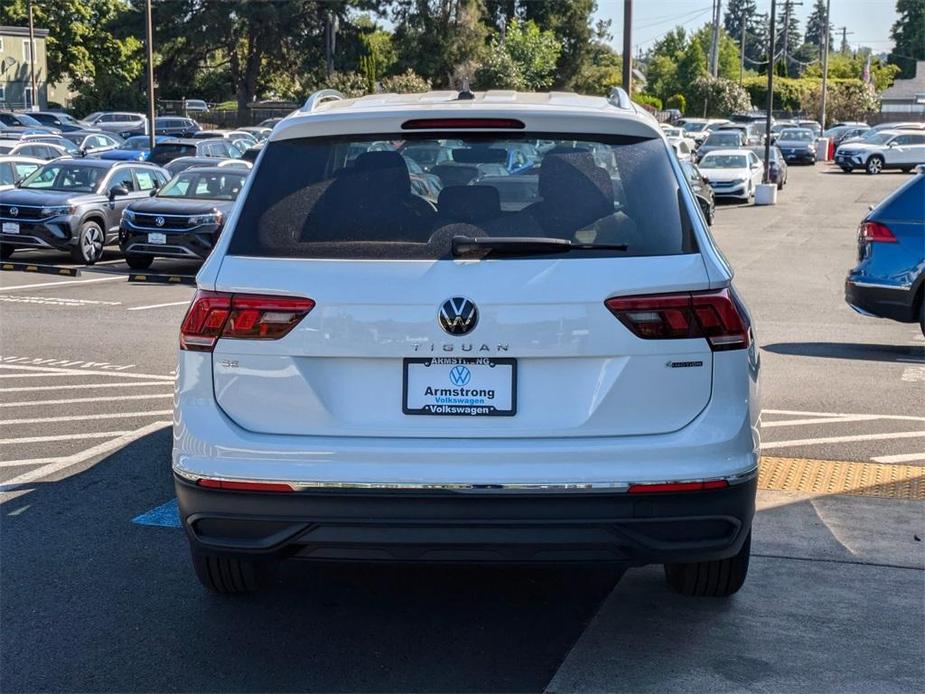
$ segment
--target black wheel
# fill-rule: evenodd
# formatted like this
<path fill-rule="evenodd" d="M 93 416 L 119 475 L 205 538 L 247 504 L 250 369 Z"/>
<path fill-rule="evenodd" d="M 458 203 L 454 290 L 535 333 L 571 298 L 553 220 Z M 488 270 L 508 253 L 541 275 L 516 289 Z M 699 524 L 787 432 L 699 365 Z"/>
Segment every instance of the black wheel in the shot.
<path fill-rule="evenodd" d="M 153 256 L 130 254 L 125 255 L 125 261 L 130 268 L 137 270 L 143 270 L 147 269 L 152 265 L 154 258 Z"/>
<path fill-rule="evenodd" d="M 922 332 L 923 336 L 925 336 L 925 296 L 920 296 L 919 302 L 920 324 L 920 328 Z M 920 295 L 922 294 L 920 291 Z"/>
<path fill-rule="evenodd" d="M 16 249 L 16 247 L 9 245 L 0 245 L 0 260 L 9 260 Z"/>
<path fill-rule="evenodd" d="M 780 179 L 777 184 L 777 190 L 779 191 L 783 189 L 784 185 L 783 179 Z"/>
<path fill-rule="evenodd" d="M 902 167 L 901 169 L 902 173 L 906 174 L 910 173 L 913 169 L 912 167 Z"/>
<path fill-rule="evenodd" d="M 879 155 L 872 155 L 868 160 L 865 167 L 866 173 L 870 175 L 876 175 L 882 172 L 884 164 L 884 159 Z"/>
<path fill-rule="evenodd" d="M 851 174 L 853 172 L 853 168 L 849 167 L 843 167 L 845 166 L 841 167 L 840 167 L 844 173 L 849 174 Z"/>
<path fill-rule="evenodd" d="M 105 244 L 105 236 L 99 224 L 93 221 L 87 221 L 80 226 L 77 236 L 77 244 L 71 247 L 70 251 L 72 259 L 76 262 L 92 265 L 101 257 L 104 244 Z"/>
<path fill-rule="evenodd" d="M 273 572 L 273 565 L 268 562 L 200 554 L 192 551 L 192 561 L 197 577 L 203 586 L 213 592 L 224 594 L 243 594 L 256 592 L 268 585 Z"/>
<path fill-rule="evenodd" d="M 692 563 L 666 564 L 665 569 L 666 582 L 672 590 L 685 596 L 698 597 L 727 597 L 738 591 L 744 583 L 747 575 L 750 552 L 751 530 L 748 535 L 740 551 L 732 557 L 726 559 Z"/>

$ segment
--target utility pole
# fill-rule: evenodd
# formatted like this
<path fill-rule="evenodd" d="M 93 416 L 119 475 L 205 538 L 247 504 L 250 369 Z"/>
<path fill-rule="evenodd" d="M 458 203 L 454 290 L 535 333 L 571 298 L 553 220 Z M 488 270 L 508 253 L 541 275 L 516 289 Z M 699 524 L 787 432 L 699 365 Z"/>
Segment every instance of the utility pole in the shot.
<path fill-rule="evenodd" d="M 153 151 L 155 144 L 155 90 L 153 64 L 153 35 L 152 12 L 152 0 L 146 0 L 146 47 L 148 95 L 148 125 L 149 143 L 150 151 Z"/>
<path fill-rule="evenodd" d="M 856 33 L 847 31 L 847 25 L 842 27 L 835 30 L 842 32 L 842 43 L 840 49 L 840 53 L 846 54 L 850 52 L 850 47 L 847 41 L 847 35 Z"/>
<path fill-rule="evenodd" d="M 802 5 L 802 2 L 794 2 L 794 0 L 784 0 L 784 16 L 783 45 L 782 50 L 783 56 L 784 72 L 785 76 L 789 76 L 789 31 L 792 8 L 796 5 Z M 772 31 L 774 30 L 772 22 Z"/>
<path fill-rule="evenodd" d="M 827 0 L 824 27 L 822 66 L 823 73 L 822 78 L 821 107 L 820 122 L 824 132 L 826 126 L 827 77 L 829 45 L 830 23 L 830 8 L 831 0 Z"/>
<path fill-rule="evenodd" d="M 776 0 L 771 0 L 770 23 L 771 30 L 770 31 L 768 58 L 767 85 L 767 103 L 765 136 L 765 145 L 764 168 L 763 183 L 767 184 L 770 183 L 769 165 L 770 155 L 773 99 L 774 62 L 775 49 L 775 34 Z"/>
<path fill-rule="evenodd" d="M 325 17 L 325 42 L 326 64 L 326 73 L 329 78 L 334 73 L 334 58 L 336 46 L 336 34 L 338 30 L 338 20 L 331 10 L 327 10 Z"/>
<path fill-rule="evenodd" d="M 713 11 L 713 23 L 709 69 L 713 77 L 716 77 L 718 73 L 718 64 L 719 42 L 720 36 L 719 29 L 720 25 L 722 0 L 714 0 Z"/>
<path fill-rule="evenodd" d="M 632 0 L 624 0 L 623 33 L 623 51 L 622 80 L 623 88 L 632 99 L 632 15 L 633 13 Z"/>
<path fill-rule="evenodd" d="M 739 83 L 742 84 L 744 77 L 745 51 L 746 51 L 746 24 L 747 20 L 743 6 L 743 11 L 740 20 L 741 24 L 740 31 L 740 70 Z"/>
<path fill-rule="evenodd" d="M 38 99 L 37 84 L 35 66 L 35 51 L 36 47 L 34 31 L 33 4 L 31 0 L 29 0 L 28 12 L 29 14 L 29 31 L 30 51 L 29 49 L 30 63 L 31 89 L 32 98 L 31 111 L 38 111 Z"/>

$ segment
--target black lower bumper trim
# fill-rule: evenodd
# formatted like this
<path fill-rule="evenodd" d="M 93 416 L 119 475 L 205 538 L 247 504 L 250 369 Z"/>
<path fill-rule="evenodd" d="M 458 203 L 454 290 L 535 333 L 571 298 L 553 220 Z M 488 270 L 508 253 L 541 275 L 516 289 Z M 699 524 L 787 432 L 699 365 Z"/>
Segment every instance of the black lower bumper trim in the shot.
<path fill-rule="evenodd" d="M 901 322 L 914 322 L 918 320 L 915 309 L 915 293 L 910 290 L 865 286 L 846 281 L 845 290 L 845 298 L 847 303 L 875 316 L 886 318 Z"/>
<path fill-rule="evenodd" d="M 615 562 L 630 565 L 700 561 L 724 558 L 736 554 L 750 528 L 755 506 L 756 479 L 719 490 L 645 495 L 606 492 L 566 493 L 478 493 L 366 490 L 318 490 L 289 493 L 258 493 L 205 489 L 175 478 L 181 519 L 194 551 L 206 554 L 335 561 L 518 563 Z"/>

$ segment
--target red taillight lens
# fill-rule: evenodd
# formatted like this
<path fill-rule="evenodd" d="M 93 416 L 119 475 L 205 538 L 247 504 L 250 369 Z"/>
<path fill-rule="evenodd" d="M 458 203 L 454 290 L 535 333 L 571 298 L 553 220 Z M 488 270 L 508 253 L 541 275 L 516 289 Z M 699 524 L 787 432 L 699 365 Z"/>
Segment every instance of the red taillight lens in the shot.
<path fill-rule="evenodd" d="M 315 304 L 308 298 L 246 295 L 237 295 L 199 290 L 194 298 L 181 327 L 180 342 L 181 349 L 193 351 L 212 351 L 218 338 L 247 339 L 278 339 L 288 334 L 295 325 L 311 311 Z"/>
<path fill-rule="evenodd" d="M 706 338 L 713 351 L 747 348 L 749 341 L 749 326 L 746 316 L 729 289 L 723 289 L 719 291 L 633 297 L 620 297 L 609 299 L 604 304 L 623 324 L 637 336 L 644 339 L 675 339 Z"/>
<path fill-rule="evenodd" d="M 860 224 L 858 231 L 858 236 L 859 242 L 868 243 L 876 242 L 883 243 L 897 243 L 897 239 L 889 227 L 878 222 L 867 221 Z"/>
<path fill-rule="evenodd" d="M 710 480 L 712 481 L 692 482 L 656 483 L 634 484 L 629 486 L 628 493 L 658 493 L 699 491 L 726 488 L 729 486 L 727 480 Z"/>
<path fill-rule="evenodd" d="M 196 484 L 202 487 L 218 489 L 244 491 L 267 492 L 294 492 L 293 488 L 289 485 L 284 483 L 274 483 L 254 482 L 232 481 L 209 479 L 199 479 Z"/>

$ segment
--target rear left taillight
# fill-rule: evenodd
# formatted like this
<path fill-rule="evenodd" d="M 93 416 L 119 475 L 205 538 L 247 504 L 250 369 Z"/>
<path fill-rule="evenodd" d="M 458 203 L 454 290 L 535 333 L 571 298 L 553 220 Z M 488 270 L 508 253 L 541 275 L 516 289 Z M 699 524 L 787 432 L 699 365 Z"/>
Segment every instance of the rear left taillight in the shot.
<path fill-rule="evenodd" d="M 219 338 L 244 339 L 278 339 L 286 335 L 311 311 L 316 303 L 308 298 L 235 294 L 198 290 L 181 326 L 180 349 L 211 352 Z"/>
<path fill-rule="evenodd" d="M 729 288 L 716 291 L 612 298 L 605 301 L 607 308 L 635 335 L 643 339 L 680 339 L 705 338 L 713 351 L 719 351 L 748 348 L 749 342 L 749 322 L 745 312 Z"/>
<path fill-rule="evenodd" d="M 897 239 L 889 227 L 881 223 L 872 221 L 865 221 L 859 226 L 858 233 L 858 239 L 860 243 L 870 243 L 874 242 L 883 243 L 897 243 Z"/>

